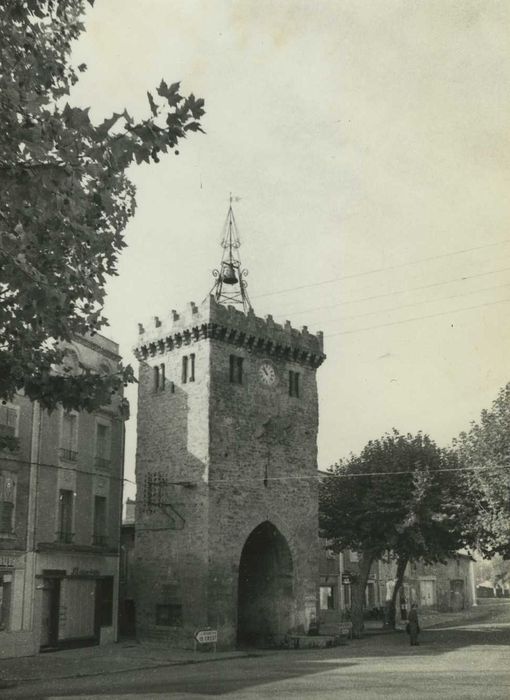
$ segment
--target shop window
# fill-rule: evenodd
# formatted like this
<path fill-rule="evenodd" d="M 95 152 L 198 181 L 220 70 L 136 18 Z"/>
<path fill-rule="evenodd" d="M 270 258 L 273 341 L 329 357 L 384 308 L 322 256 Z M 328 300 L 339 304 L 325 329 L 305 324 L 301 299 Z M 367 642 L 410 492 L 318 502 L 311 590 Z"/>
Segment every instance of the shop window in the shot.
<path fill-rule="evenodd" d="M 73 491 L 61 489 L 59 493 L 59 506 L 58 517 L 59 529 L 57 532 L 58 541 L 67 544 L 71 543 L 73 538 L 73 521 L 74 499 L 74 495 Z"/>
<path fill-rule="evenodd" d="M 14 438 L 18 436 L 18 411 L 17 407 L 7 404 L 0 403 L 0 436 Z"/>
<path fill-rule="evenodd" d="M 62 420 L 62 425 L 60 451 L 60 457 L 68 461 L 77 461 L 77 436 L 78 418 L 77 414 L 66 412 L 63 413 Z"/>
<path fill-rule="evenodd" d="M 160 604 L 156 606 L 156 625 L 163 626 L 177 627 L 182 626 L 182 604 Z"/>
<path fill-rule="evenodd" d="M 289 395 L 293 397 L 300 397 L 300 373 L 293 371 L 289 371 Z"/>
<path fill-rule="evenodd" d="M 0 630 L 9 630 L 10 614 L 12 589 L 12 574 L 0 574 Z"/>
<path fill-rule="evenodd" d="M 98 624 L 103 627 L 108 627 L 112 625 L 113 621 L 113 577 L 109 576 L 97 580 L 96 585 L 97 606 Z"/>
<path fill-rule="evenodd" d="M 99 469 L 109 469 L 111 461 L 111 426 L 104 423 L 97 423 L 96 428 L 96 455 L 95 459 L 96 465 Z"/>
<path fill-rule="evenodd" d="M 14 530 L 14 520 L 16 496 L 16 479 L 15 474 L 7 471 L 0 471 L 0 533 L 5 534 L 12 534 Z"/>
<path fill-rule="evenodd" d="M 230 355 L 230 382 L 236 384 L 243 384 L 243 358 L 234 355 Z"/>
<path fill-rule="evenodd" d="M 107 500 L 104 496 L 94 496 L 94 513 L 93 536 L 93 544 L 97 546 L 105 546 L 107 543 Z"/>
<path fill-rule="evenodd" d="M 335 590 L 334 586 L 326 586 L 320 585 L 320 610 L 334 610 L 336 606 L 335 603 Z"/>

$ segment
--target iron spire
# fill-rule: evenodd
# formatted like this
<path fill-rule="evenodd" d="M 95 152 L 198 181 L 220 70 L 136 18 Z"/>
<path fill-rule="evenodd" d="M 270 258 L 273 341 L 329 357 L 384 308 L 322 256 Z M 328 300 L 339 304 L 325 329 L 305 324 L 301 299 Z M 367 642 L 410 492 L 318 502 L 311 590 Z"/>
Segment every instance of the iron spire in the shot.
<path fill-rule="evenodd" d="M 213 270 L 213 276 L 217 279 L 211 291 L 217 302 L 227 305 L 240 306 L 246 314 L 252 307 L 248 295 L 246 277 L 248 273 L 247 269 L 242 267 L 239 254 L 240 240 L 237 226 L 232 206 L 234 199 L 239 202 L 239 198 L 235 198 L 230 194 L 228 211 L 223 231 L 221 243 L 223 251 L 219 269 Z"/>

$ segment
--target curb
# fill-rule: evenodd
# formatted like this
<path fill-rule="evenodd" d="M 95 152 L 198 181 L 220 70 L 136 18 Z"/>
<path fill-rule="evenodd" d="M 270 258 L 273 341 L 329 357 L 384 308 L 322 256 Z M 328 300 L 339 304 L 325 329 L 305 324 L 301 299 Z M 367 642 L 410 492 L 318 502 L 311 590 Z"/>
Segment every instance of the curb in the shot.
<path fill-rule="evenodd" d="M 0 681 L 0 689 L 11 688 L 23 683 L 24 684 L 39 682 L 75 679 L 91 677 L 97 677 L 105 675 L 113 675 L 135 671 L 148 670 L 176 666 L 181 666 L 208 663 L 213 663 L 232 659 L 257 657 L 263 655 L 256 653 L 241 653 L 233 656 L 213 658 L 180 660 L 161 663 L 155 663 L 150 665 L 134 666 L 127 668 L 111 670 L 112 669 L 94 672 L 85 672 L 62 675 L 57 675 L 50 678 L 44 676 L 25 678 L 5 678 Z"/>

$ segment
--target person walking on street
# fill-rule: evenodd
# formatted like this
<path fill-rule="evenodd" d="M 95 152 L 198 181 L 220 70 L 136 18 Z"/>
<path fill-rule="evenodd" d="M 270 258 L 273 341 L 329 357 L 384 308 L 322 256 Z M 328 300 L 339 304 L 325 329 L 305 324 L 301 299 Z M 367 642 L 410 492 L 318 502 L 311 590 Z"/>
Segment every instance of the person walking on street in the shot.
<path fill-rule="evenodd" d="M 407 631 L 410 637 L 410 645 L 413 646 L 419 645 L 418 637 L 420 630 L 418 616 L 417 605 L 413 603 L 410 611 L 408 617 Z"/>

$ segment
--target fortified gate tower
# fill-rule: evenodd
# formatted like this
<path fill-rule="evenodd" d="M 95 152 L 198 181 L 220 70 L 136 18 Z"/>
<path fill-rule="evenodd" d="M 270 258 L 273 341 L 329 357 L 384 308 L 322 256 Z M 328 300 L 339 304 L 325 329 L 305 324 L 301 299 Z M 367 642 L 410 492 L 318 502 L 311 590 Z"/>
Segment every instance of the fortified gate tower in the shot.
<path fill-rule="evenodd" d="M 177 646 L 190 647 L 195 631 L 209 627 L 218 630 L 218 646 L 229 649 L 237 644 L 277 643 L 288 631 L 305 632 L 317 614 L 318 559 L 317 439 L 318 417 L 316 370 L 324 360 L 322 335 L 275 323 L 272 317 L 258 318 L 250 306 L 238 253 L 239 244 L 233 212 L 230 206 L 223 241 L 223 256 L 212 293 L 200 306 L 190 302 L 185 310 L 140 326 L 136 355 L 139 360 L 136 541 L 133 571 L 136 594 L 137 630 L 142 638 L 162 638 Z"/>

